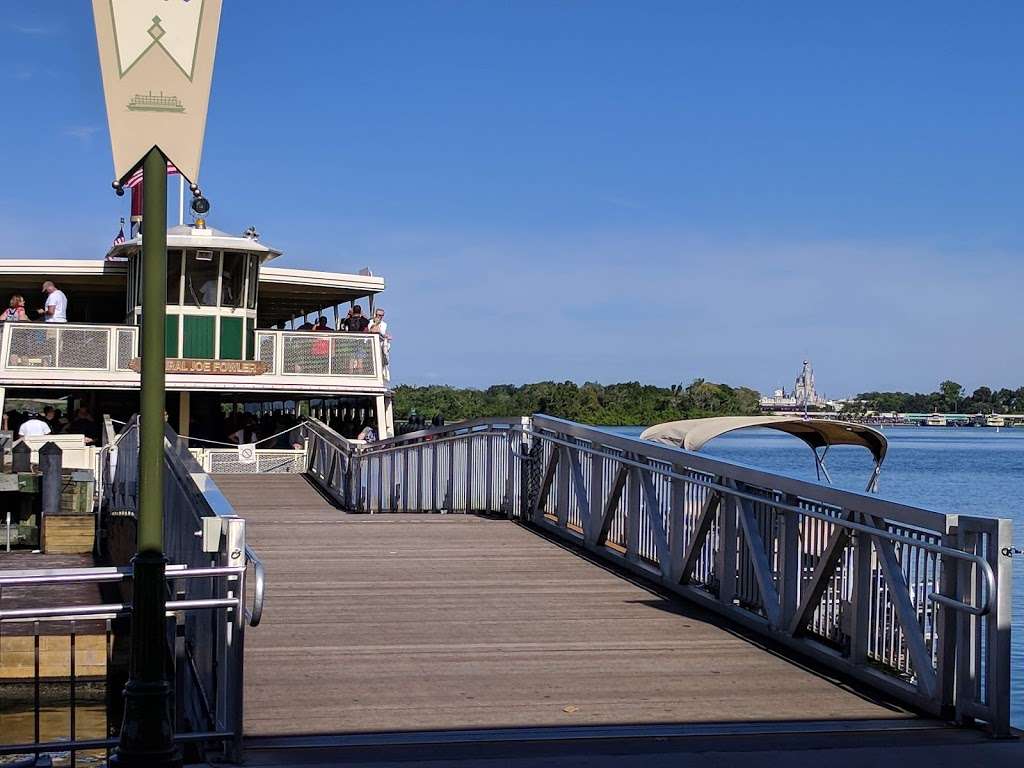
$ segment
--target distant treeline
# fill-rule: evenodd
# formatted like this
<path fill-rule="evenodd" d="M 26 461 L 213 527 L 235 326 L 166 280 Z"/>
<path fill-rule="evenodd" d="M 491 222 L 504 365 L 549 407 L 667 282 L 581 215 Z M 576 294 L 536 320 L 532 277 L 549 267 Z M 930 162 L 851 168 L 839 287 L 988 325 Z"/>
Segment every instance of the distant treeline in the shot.
<path fill-rule="evenodd" d="M 438 414 L 450 421 L 474 418 L 519 416 L 541 413 L 595 425 L 649 425 L 666 421 L 716 415 L 746 415 L 759 413 L 759 393 L 747 387 L 736 388 L 697 379 L 687 386 L 677 384 L 667 388 L 633 382 L 605 385 L 589 382 L 579 386 L 573 382 L 541 382 L 523 385 L 495 385 L 483 390 L 442 386 L 399 386 L 394 389 L 395 414 L 398 419 L 406 419 L 414 411 L 428 420 Z"/>
<path fill-rule="evenodd" d="M 868 392 L 857 395 L 854 401 L 845 403 L 843 411 L 853 413 L 869 411 L 881 412 L 926 413 L 932 412 L 955 413 L 1024 413 L 1024 387 L 1013 389 L 1003 388 L 995 390 L 985 386 L 979 387 L 968 396 L 964 388 L 956 381 L 946 380 L 939 385 L 938 391 L 926 394 L 898 392 Z"/>

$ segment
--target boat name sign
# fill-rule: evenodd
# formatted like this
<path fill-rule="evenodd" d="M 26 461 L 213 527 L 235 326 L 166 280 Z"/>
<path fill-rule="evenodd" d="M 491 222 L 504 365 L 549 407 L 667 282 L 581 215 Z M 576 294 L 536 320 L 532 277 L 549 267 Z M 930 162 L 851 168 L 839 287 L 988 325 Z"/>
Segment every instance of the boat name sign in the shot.
<path fill-rule="evenodd" d="M 167 358 L 165 364 L 165 372 L 169 374 L 201 374 L 224 375 L 261 375 L 267 373 L 269 369 L 268 364 L 263 361 L 198 359 L 186 358 Z M 141 369 L 141 358 L 134 358 L 130 364 L 130 369 L 138 373 Z"/>

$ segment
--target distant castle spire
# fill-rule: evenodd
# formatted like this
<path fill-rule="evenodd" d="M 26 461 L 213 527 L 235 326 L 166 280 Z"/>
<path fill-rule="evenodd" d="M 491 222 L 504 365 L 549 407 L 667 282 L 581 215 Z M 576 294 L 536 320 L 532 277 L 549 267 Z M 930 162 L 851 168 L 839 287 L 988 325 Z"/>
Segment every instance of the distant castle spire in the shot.
<path fill-rule="evenodd" d="M 813 368 L 810 361 L 805 359 L 803 365 L 801 372 L 795 382 L 793 396 L 798 404 L 805 407 L 819 403 L 823 398 L 816 393 L 815 389 Z"/>

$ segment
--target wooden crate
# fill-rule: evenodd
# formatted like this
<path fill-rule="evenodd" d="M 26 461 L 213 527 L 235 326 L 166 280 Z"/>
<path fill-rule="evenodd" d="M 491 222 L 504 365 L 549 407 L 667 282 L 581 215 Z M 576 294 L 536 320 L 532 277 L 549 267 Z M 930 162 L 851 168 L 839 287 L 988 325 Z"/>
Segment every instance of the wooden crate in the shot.
<path fill-rule="evenodd" d="M 92 482 L 86 481 L 76 481 L 66 474 L 62 479 L 62 489 L 60 498 L 59 509 L 60 514 L 88 514 L 92 512 L 94 501 L 94 486 Z"/>
<path fill-rule="evenodd" d="M 49 515 L 45 517 L 43 528 L 43 552 L 49 554 L 62 554 L 89 553 L 93 551 L 95 532 L 95 523 L 93 514 L 87 515 Z"/>

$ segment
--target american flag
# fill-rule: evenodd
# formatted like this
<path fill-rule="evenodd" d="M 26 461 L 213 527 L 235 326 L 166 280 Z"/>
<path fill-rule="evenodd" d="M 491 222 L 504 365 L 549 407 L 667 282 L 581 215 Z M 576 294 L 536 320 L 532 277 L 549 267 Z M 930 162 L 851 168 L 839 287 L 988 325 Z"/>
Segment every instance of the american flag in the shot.
<path fill-rule="evenodd" d="M 125 243 L 126 241 L 124 230 L 124 220 L 122 217 L 120 224 L 120 228 L 118 233 L 113 240 L 113 245 L 115 246 L 120 245 Z"/>
<path fill-rule="evenodd" d="M 139 167 L 125 182 L 123 186 L 129 189 L 133 189 L 142 184 L 143 178 L 143 168 Z M 179 173 L 178 169 L 169 161 L 167 163 L 167 175 L 178 175 Z"/>

